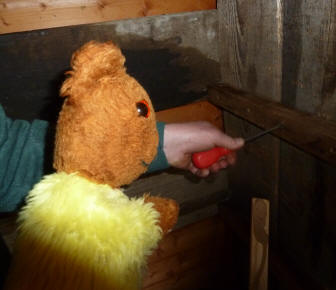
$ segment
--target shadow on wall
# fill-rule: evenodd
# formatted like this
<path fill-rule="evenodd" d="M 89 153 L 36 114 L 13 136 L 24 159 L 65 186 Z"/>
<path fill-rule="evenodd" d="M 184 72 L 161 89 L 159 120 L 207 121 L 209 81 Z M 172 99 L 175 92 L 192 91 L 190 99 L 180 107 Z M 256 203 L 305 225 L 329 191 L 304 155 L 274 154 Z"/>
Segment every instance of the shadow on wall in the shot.
<path fill-rule="evenodd" d="M 69 70 L 71 55 L 78 47 L 90 40 L 105 41 L 113 39 L 122 49 L 126 57 L 126 65 L 128 72 L 140 82 L 150 95 L 156 110 L 161 110 L 189 103 L 204 96 L 206 92 L 206 85 L 219 79 L 220 73 L 219 64 L 194 48 L 181 46 L 181 39 L 177 37 L 162 41 L 155 41 L 149 38 L 140 37 L 136 35 L 116 35 L 113 29 L 109 32 L 105 30 L 101 31 L 94 27 L 78 26 L 4 35 L 0 36 L 0 59 L 2 66 L 0 73 L 0 101 L 9 117 L 30 120 L 37 118 L 55 122 L 63 100 L 59 96 L 59 90 L 64 78 L 64 72 Z"/>

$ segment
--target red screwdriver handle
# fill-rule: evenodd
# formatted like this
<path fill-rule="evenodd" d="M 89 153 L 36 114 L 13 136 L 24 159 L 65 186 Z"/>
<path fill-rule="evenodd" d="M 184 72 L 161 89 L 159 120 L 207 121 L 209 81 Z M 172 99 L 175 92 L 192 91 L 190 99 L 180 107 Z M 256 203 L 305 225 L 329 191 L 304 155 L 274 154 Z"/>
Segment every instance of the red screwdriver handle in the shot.
<path fill-rule="evenodd" d="M 210 167 L 210 166 L 216 162 L 223 156 L 227 155 L 232 152 L 232 150 L 222 147 L 214 147 L 213 149 L 206 151 L 196 153 L 192 154 L 192 159 L 193 163 L 197 168 L 202 169 Z"/>

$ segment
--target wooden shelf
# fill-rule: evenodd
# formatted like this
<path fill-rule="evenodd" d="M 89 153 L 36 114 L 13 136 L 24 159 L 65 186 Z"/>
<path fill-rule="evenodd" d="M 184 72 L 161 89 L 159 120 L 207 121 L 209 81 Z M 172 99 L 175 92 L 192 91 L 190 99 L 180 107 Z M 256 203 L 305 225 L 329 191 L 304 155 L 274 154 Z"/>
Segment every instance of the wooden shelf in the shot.
<path fill-rule="evenodd" d="M 223 124 L 222 111 L 217 107 L 207 101 L 198 101 L 190 104 L 156 112 L 156 117 L 158 121 L 169 123 L 176 122 L 176 123 L 181 122 L 204 121 L 207 121 L 219 128 L 223 130 Z"/>
<path fill-rule="evenodd" d="M 161 0 L 72 0 L 67 1 L 61 0 L 47 0 L 43 1 L 23 0 L 0 0 L 0 34 L 58 27 L 83 24 L 104 22 L 108 21 L 157 15 L 215 9 L 216 5 L 216 0 L 171 0 L 169 1 Z"/>

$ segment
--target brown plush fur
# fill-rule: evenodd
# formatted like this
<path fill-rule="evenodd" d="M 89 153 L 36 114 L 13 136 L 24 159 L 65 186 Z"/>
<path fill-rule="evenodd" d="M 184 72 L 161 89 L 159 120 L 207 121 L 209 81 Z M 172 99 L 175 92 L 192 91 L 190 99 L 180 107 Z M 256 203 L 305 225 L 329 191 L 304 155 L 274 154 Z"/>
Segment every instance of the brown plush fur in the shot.
<path fill-rule="evenodd" d="M 58 120 L 54 160 L 54 165 L 57 171 L 64 171 L 68 173 L 76 172 L 96 183 L 108 184 L 114 188 L 130 183 L 146 171 L 146 164 L 150 164 L 157 152 L 158 140 L 158 135 L 156 130 L 155 113 L 148 95 L 139 83 L 127 74 L 124 65 L 125 59 L 119 48 L 110 42 L 104 43 L 90 42 L 74 53 L 71 63 L 73 70 L 68 73 L 69 77 L 64 83 L 61 89 L 61 95 L 68 97 L 65 101 Z M 153 202 L 155 208 L 161 213 L 160 225 L 165 234 L 176 223 L 178 212 L 178 206 L 175 201 L 156 197 L 146 197 L 147 202 Z M 148 103 L 150 111 L 148 118 L 139 115 L 135 104 L 143 100 Z"/>
<path fill-rule="evenodd" d="M 146 195 L 145 198 L 145 202 L 150 202 L 154 204 L 154 208 L 161 214 L 160 219 L 159 225 L 162 229 L 163 235 L 167 234 L 175 224 L 176 224 L 178 215 L 177 214 L 178 209 L 178 205 L 174 200 L 162 198 L 161 197 Z"/>
<path fill-rule="evenodd" d="M 74 54 L 72 61 L 73 71 L 69 72 L 70 77 L 66 80 L 61 89 L 61 96 L 68 96 L 59 117 L 57 129 L 54 165 L 57 170 L 69 173 L 76 172 L 96 182 L 108 184 L 115 188 L 130 183 L 146 170 L 144 163 L 149 164 L 155 156 L 158 143 L 154 111 L 149 98 L 146 92 L 135 79 L 126 74 L 124 64 L 124 58 L 119 49 L 111 43 L 98 43 L 90 42 Z M 150 106 L 151 112 L 149 118 L 139 116 L 136 107 L 136 103 L 145 99 Z"/>

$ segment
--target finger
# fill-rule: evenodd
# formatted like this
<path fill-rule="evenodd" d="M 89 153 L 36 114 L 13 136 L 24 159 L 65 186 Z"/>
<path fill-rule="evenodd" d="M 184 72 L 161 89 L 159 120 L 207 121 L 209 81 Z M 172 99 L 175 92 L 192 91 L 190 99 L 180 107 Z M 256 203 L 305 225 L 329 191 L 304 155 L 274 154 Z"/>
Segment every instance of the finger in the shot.
<path fill-rule="evenodd" d="M 199 177 L 206 177 L 210 174 L 210 170 L 207 168 L 203 169 L 199 169 L 195 167 L 192 163 L 190 163 L 188 168 L 191 173 Z"/>
<path fill-rule="evenodd" d="M 233 165 L 237 162 L 236 161 L 237 156 L 235 152 L 233 152 L 231 153 L 226 156 L 227 158 L 227 163 L 231 165 Z"/>
<path fill-rule="evenodd" d="M 200 170 L 197 168 L 191 163 L 190 162 L 188 169 L 192 174 L 197 175 L 198 175 L 198 174 Z"/>
<path fill-rule="evenodd" d="M 197 176 L 200 176 L 201 178 L 201 169 L 198 168 L 194 166 L 192 162 L 190 163 L 189 164 L 188 168 L 191 173 Z"/>
<path fill-rule="evenodd" d="M 207 168 L 199 170 L 198 174 L 197 174 L 198 176 L 203 178 L 209 176 L 210 172 L 211 171 Z"/>
<path fill-rule="evenodd" d="M 227 168 L 228 164 L 228 161 L 225 159 L 221 160 L 220 159 L 219 164 L 221 169 Z"/>
<path fill-rule="evenodd" d="M 219 162 L 215 162 L 217 163 L 212 164 L 209 169 L 210 169 L 210 172 L 214 173 L 218 173 L 216 172 L 220 171 L 221 167 Z"/>

